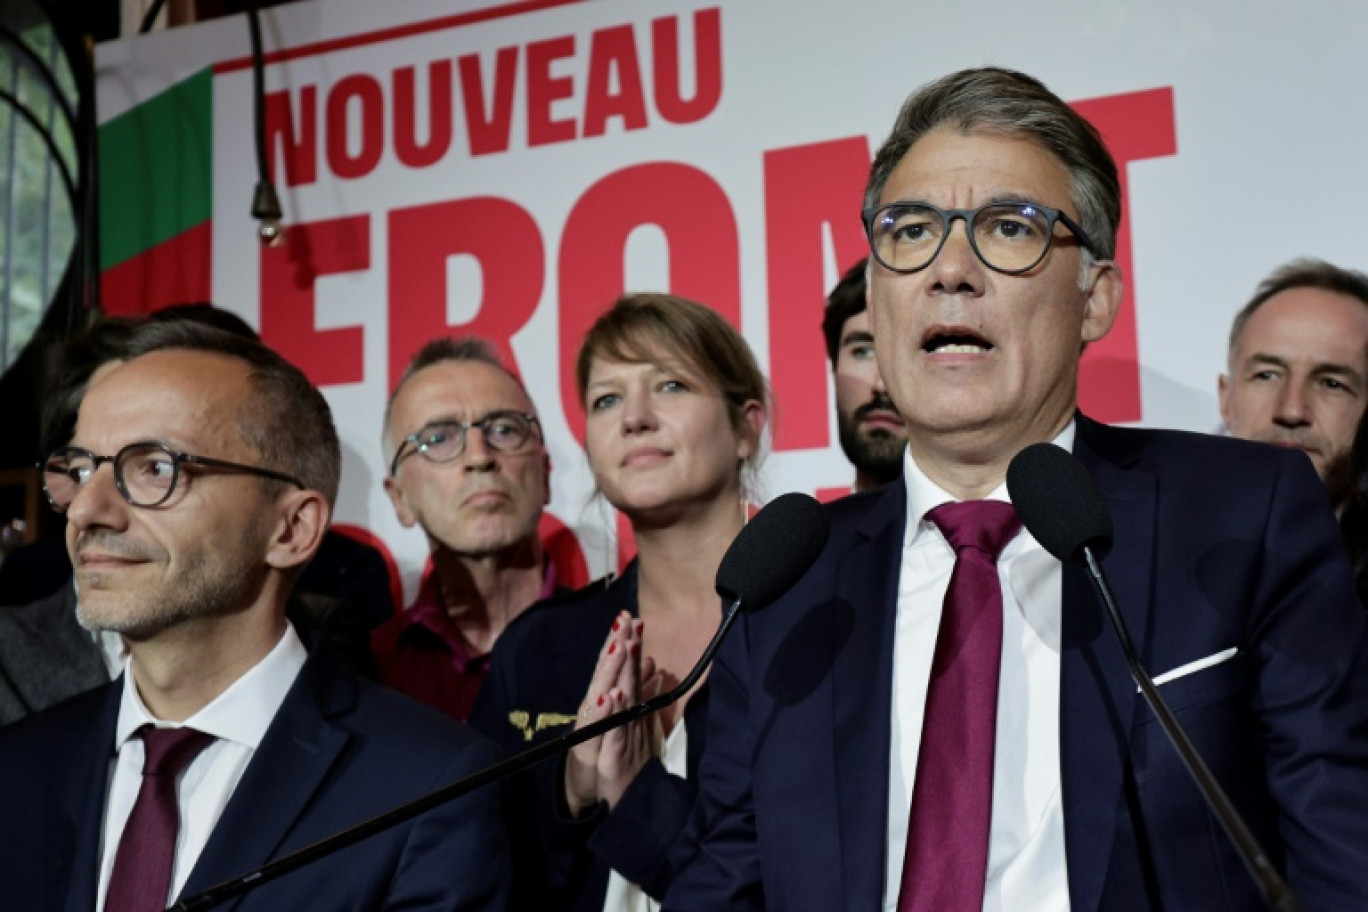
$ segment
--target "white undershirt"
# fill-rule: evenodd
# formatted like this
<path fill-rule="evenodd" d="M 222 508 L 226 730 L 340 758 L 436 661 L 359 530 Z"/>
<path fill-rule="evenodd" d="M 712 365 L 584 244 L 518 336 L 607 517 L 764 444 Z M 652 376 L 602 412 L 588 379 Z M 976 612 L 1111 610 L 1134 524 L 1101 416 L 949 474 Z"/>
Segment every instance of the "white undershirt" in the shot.
<path fill-rule="evenodd" d="M 134 732 L 147 722 L 163 728 L 192 727 L 218 739 L 202 751 L 180 776 L 177 787 L 180 821 L 167 906 L 171 904 L 181 891 L 221 814 L 308 654 L 291 626 L 269 654 L 191 718 L 180 724 L 164 722 L 150 714 L 133 683 L 133 665 L 127 666 L 115 734 L 116 757 L 111 763 L 109 788 L 104 813 L 100 851 L 100 875 L 96 909 L 103 910 L 118 843 L 142 782 L 144 743 Z"/>
<path fill-rule="evenodd" d="M 996 729 L 993 795 L 984 912 L 1067 912 L 1069 906 L 1059 759 L 1059 710 L 1062 568 L 1024 529 L 1004 548 L 998 564 L 1003 596 L 1003 642 Z M 956 499 L 926 478 L 909 454 L 903 462 L 909 509 L 900 574 L 894 643 L 889 792 L 884 910 L 896 911 L 908 831 L 910 808 L 931 667 L 944 599 L 956 554 L 937 527 L 924 517 L 929 510 Z M 1071 451 L 1075 430 L 1073 422 L 1053 442 Z M 987 497 L 1009 502 L 1004 483 Z"/>
<path fill-rule="evenodd" d="M 604 912 L 659 912 L 661 904 L 649 896 L 640 886 L 629 881 L 615 870 L 610 869 L 604 904 Z M 683 779 L 687 778 L 688 741 L 684 721 L 682 716 L 666 738 L 661 759 L 666 772 Z"/>
<path fill-rule="evenodd" d="M 121 635 L 110 631 L 96 631 L 91 633 L 92 641 L 99 652 L 103 663 L 110 680 L 117 678 L 123 671 L 127 663 L 128 655 L 128 649 Z"/>

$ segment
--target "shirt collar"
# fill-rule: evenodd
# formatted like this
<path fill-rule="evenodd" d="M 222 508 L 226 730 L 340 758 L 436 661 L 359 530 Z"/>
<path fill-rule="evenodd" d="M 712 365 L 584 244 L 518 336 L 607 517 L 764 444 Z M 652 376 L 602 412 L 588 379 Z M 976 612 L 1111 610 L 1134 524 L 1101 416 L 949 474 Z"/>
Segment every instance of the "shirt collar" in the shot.
<path fill-rule="evenodd" d="M 433 637 L 442 644 L 458 671 L 463 671 L 473 657 L 458 629 L 447 613 L 434 570 L 421 580 L 419 592 L 412 605 L 400 616 L 390 644 L 391 648 L 399 643 L 432 644 Z"/>
<path fill-rule="evenodd" d="M 468 651 L 451 621 L 442 598 L 435 569 L 429 572 L 421 579 L 419 591 L 412 604 L 402 615 L 401 630 L 406 630 L 416 625 L 421 626 L 443 638 L 456 651 L 460 653 L 463 661 L 467 658 Z M 555 594 L 558 580 L 554 561 L 546 556 L 543 582 L 537 600 L 545 600 Z"/>
<path fill-rule="evenodd" d="M 914 460 L 909 448 L 904 450 L 904 466 L 903 477 L 907 495 L 907 516 L 908 528 L 904 543 L 910 547 L 922 533 L 935 529 L 934 524 L 924 518 L 929 511 L 945 503 L 955 502 L 956 498 L 944 490 L 926 476 Z M 1067 451 L 1072 451 L 1076 432 L 1076 420 L 1072 419 L 1051 442 Z M 989 499 L 1010 502 L 1005 479 L 983 499 Z"/>
<path fill-rule="evenodd" d="M 555 563 L 548 554 L 545 559 L 546 569 L 542 587 L 539 594 L 538 600 L 540 601 L 549 598 L 555 593 L 557 582 Z"/>
<path fill-rule="evenodd" d="M 120 706 L 115 733 L 116 752 L 144 723 L 162 727 L 190 727 L 222 740 L 235 742 L 255 751 L 308 656 L 307 652 L 292 626 L 287 623 L 285 633 L 272 651 L 198 712 L 179 725 L 155 718 L 142 700 L 133 681 L 133 667 L 131 662 L 125 668 Z"/>

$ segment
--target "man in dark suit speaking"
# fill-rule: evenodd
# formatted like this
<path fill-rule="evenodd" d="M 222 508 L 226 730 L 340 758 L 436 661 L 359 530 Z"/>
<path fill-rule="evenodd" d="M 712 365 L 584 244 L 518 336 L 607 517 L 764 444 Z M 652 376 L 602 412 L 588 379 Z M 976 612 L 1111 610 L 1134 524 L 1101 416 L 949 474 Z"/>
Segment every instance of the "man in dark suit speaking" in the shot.
<path fill-rule="evenodd" d="M 1081 569 L 1055 561 L 1020 525 L 1003 484 L 1008 463 L 1026 445 L 1051 441 L 1073 452 L 1095 477 L 1115 521 L 1114 546 L 1104 563 L 1142 658 L 1214 773 L 1307 909 L 1368 909 L 1368 820 L 1356 798 L 1368 793 L 1368 675 L 1364 626 L 1324 494 L 1302 455 L 1239 441 L 1099 425 L 1076 412 L 1079 353 L 1110 330 L 1123 294 L 1113 258 L 1121 202 L 1116 167 L 1096 131 L 1040 83 L 1017 72 L 985 69 L 955 73 L 910 97 L 873 164 L 863 213 L 872 251 L 869 300 L 878 363 L 909 432 L 903 482 L 830 505 L 833 530 L 824 555 L 787 596 L 734 631 L 712 671 L 708 747 L 700 768 L 699 847 L 668 893 L 666 908 L 876 911 L 1262 909 L 1258 892 L 1131 680 Z"/>
<path fill-rule="evenodd" d="M 93 383 L 82 403 L 72 444 L 54 451 L 42 468 L 52 506 L 65 513 L 82 626 L 121 633 L 130 650 L 126 672 L 115 681 L 0 731 L 0 908 L 141 912 L 220 883 L 469 773 L 490 759 L 485 745 L 463 727 L 407 699 L 358 679 L 320 651 L 308 654 L 284 614 L 292 587 L 327 529 L 340 475 L 339 445 L 326 402 L 300 372 L 259 343 L 198 325 L 161 323 L 135 329 L 128 360 Z M 237 909 L 389 909 L 496 910 L 504 907 L 507 854 L 490 792 L 446 806 L 250 892 Z"/>

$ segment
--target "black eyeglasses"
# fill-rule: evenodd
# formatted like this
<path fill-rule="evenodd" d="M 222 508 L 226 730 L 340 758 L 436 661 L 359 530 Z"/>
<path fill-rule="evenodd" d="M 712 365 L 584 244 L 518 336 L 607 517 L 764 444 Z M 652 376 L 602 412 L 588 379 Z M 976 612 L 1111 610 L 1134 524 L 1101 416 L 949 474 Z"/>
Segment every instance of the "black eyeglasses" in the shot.
<path fill-rule="evenodd" d="M 468 429 L 479 428 L 487 445 L 500 452 L 514 456 L 525 448 L 532 436 L 533 428 L 538 425 L 538 420 L 534 415 L 510 411 L 495 411 L 471 423 L 449 420 L 432 422 L 402 440 L 390 467 L 391 476 L 396 475 L 401 461 L 416 452 L 432 463 L 444 463 L 457 459 L 464 451 Z"/>
<path fill-rule="evenodd" d="M 891 271 L 904 274 L 918 271 L 930 265 L 942 249 L 955 218 L 964 220 L 971 247 L 980 260 L 991 269 L 1009 275 L 1021 274 L 1032 269 L 1044 259 L 1054 241 L 1054 225 L 1061 222 L 1088 251 L 1097 256 L 1096 247 L 1081 226 L 1060 210 L 1029 202 L 992 203 L 975 209 L 943 209 L 924 203 L 896 202 L 863 210 L 862 219 L 872 254 L 879 263 Z"/>
<path fill-rule="evenodd" d="M 65 512 L 80 490 L 94 475 L 103 463 L 112 463 L 116 488 L 127 502 L 136 507 L 155 507 L 167 501 L 175 490 L 183 463 L 223 471 L 255 475 L 293 485 L 303 490 L 306 486 L 294 477 L 267 469 L 179 452 L 157 442 L 137 442 L 124 447 L 114 456 L 100 455 L 79 447 L 64 447 L 54 452 L 38 465 L 42 473 L 44 490 L 53 509 L 60 513 Z"/>

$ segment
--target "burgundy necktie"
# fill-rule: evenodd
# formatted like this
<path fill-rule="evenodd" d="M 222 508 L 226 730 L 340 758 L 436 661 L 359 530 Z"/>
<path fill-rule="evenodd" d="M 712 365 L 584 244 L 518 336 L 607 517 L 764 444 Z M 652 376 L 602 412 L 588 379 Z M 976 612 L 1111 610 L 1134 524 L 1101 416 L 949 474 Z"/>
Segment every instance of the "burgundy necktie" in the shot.
<path fill-rule="evenodd" d="M 899 912 L 982 912 L 992 805 L 994 753 L 999 670 L 1002 641 L 1002 595 L 997 566 L 998 555 L 1022 525 L 1010 503 L 985 500 L 945 504 L 930 511 L 926 517 L 938 526 L 956 552 L 956 560 L 944 602 L 927 695 L 898 906 Z"/>
<path fill-rule="evenodd" d="M 187 728 L 161 728 L 145 725 L 136 733 L 144 740 L 145 752 L 142 784 L 120 839 L 106 896 L 104 912 L 159 912 L 166 907 L 179 825 L 179 811 L 176 790 L 176 778 L 201 751 L 215 740 L 212 736 Z"/>

